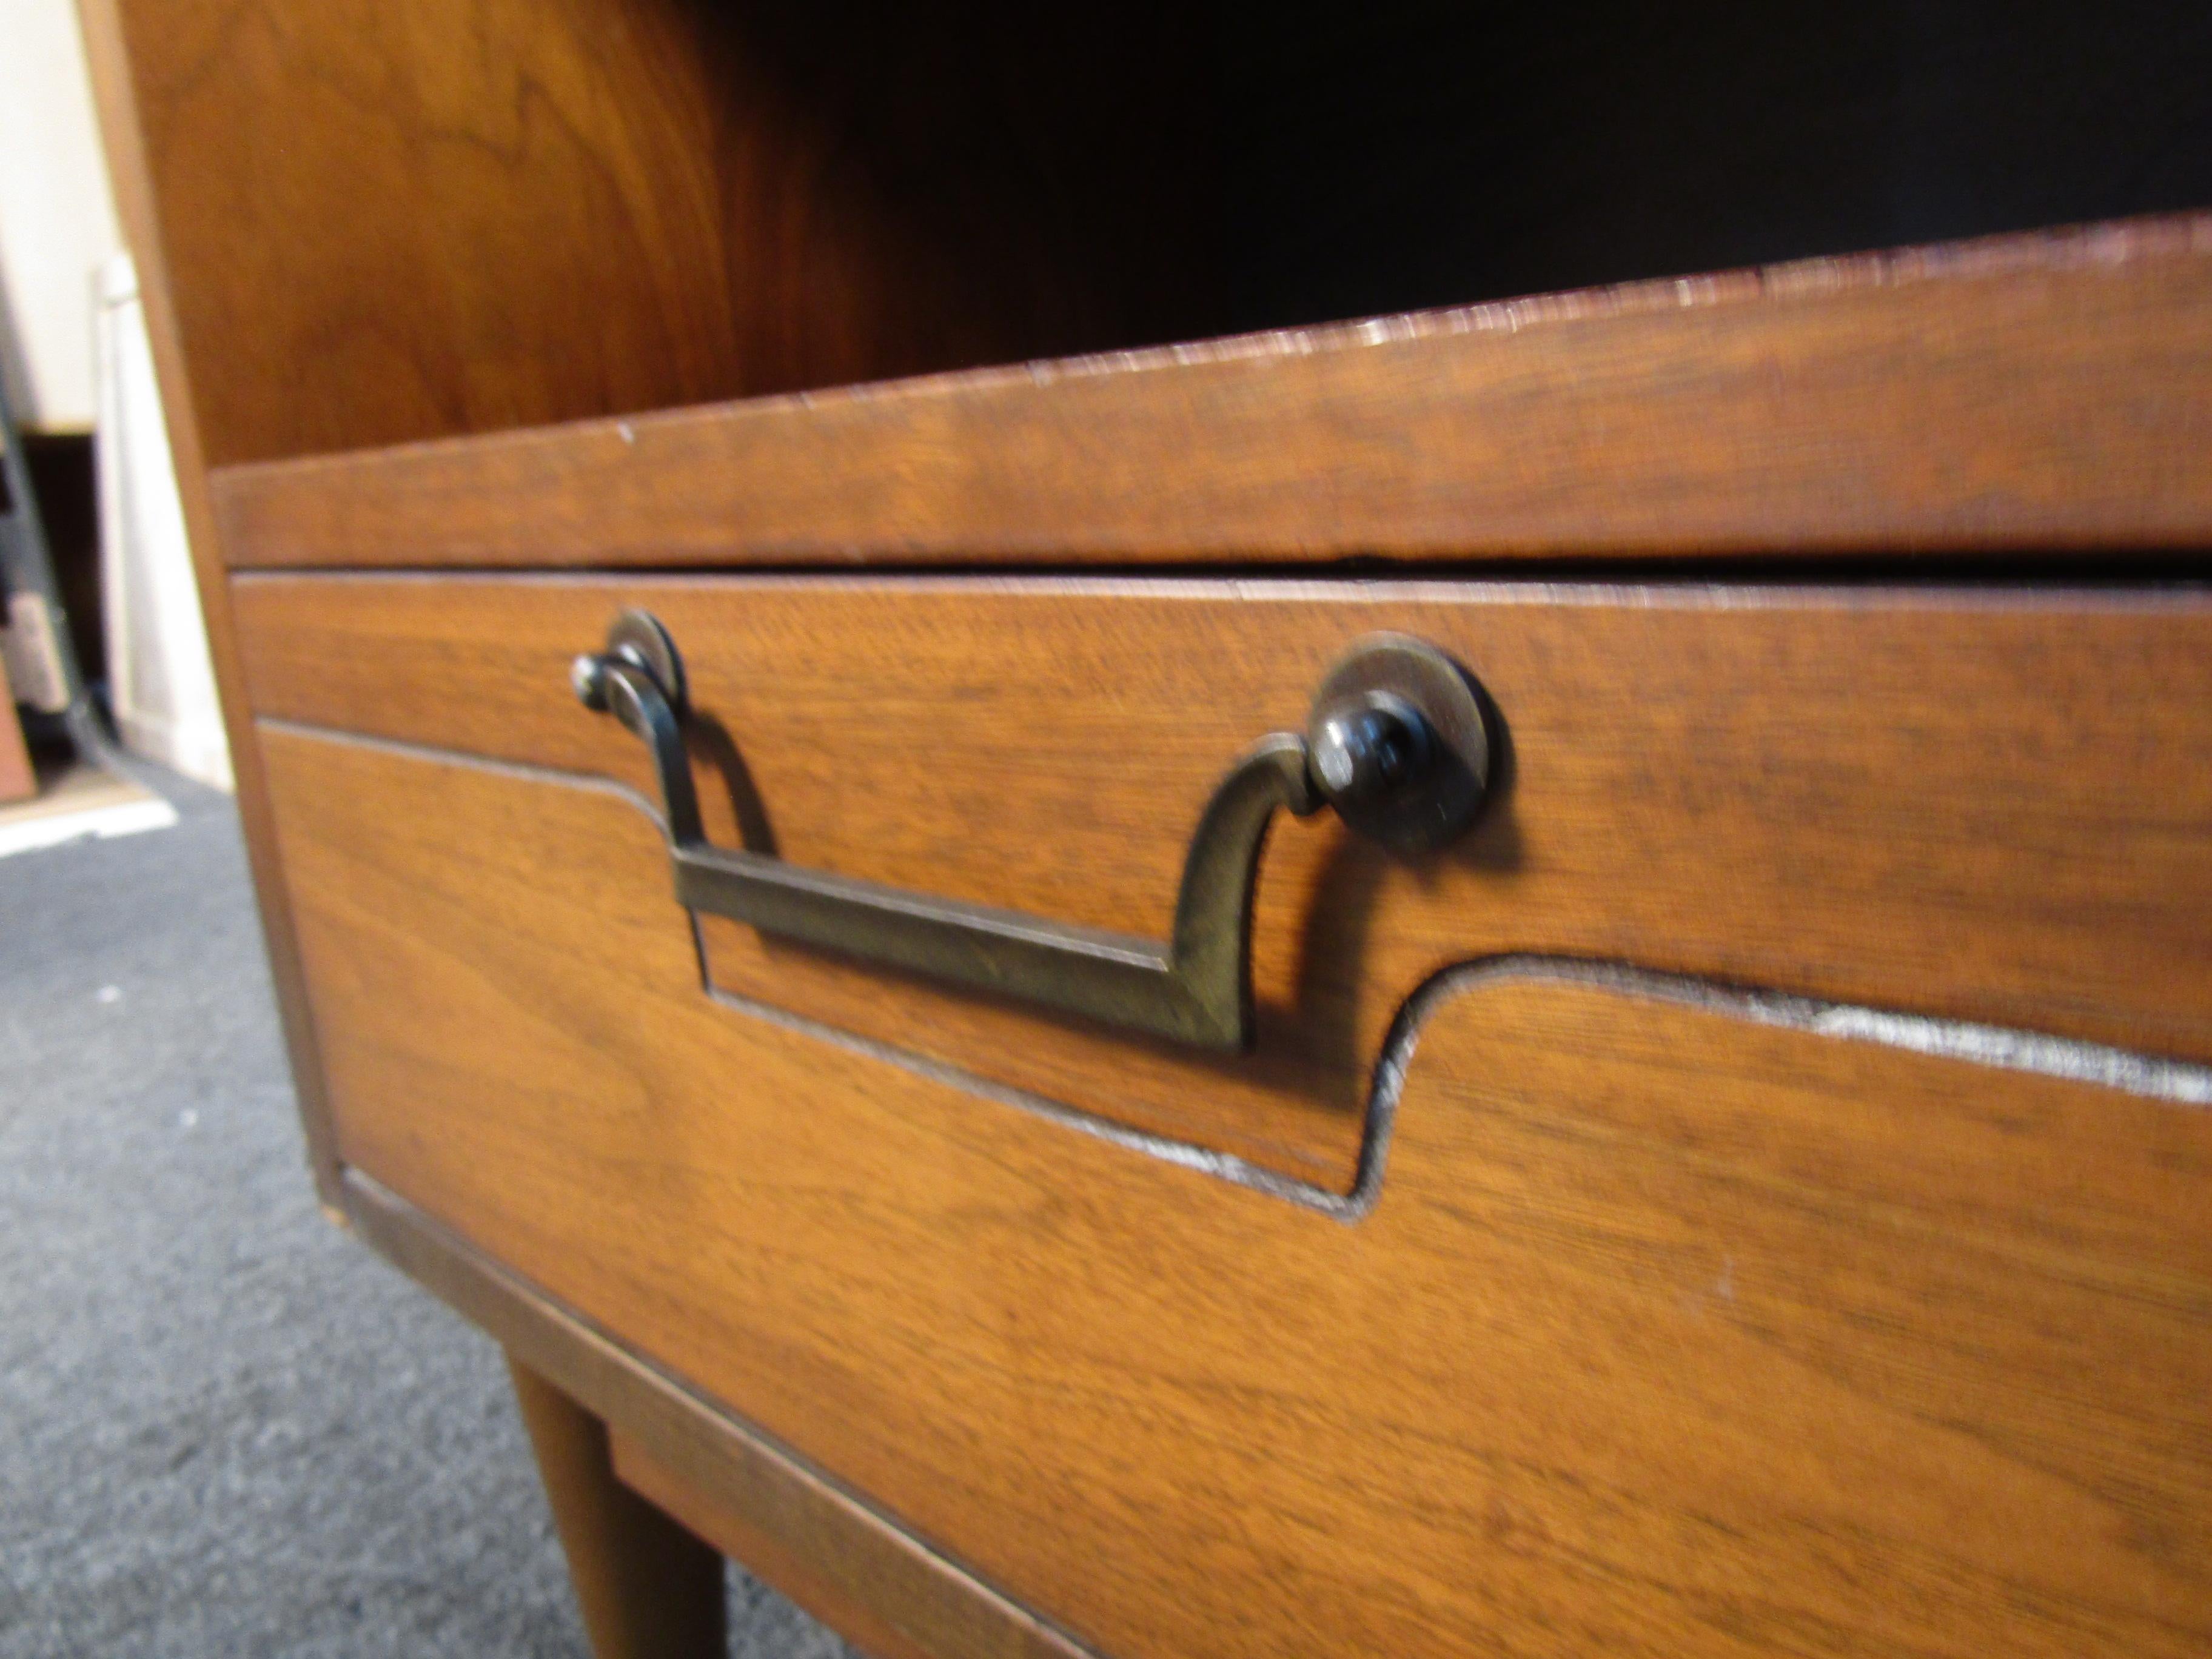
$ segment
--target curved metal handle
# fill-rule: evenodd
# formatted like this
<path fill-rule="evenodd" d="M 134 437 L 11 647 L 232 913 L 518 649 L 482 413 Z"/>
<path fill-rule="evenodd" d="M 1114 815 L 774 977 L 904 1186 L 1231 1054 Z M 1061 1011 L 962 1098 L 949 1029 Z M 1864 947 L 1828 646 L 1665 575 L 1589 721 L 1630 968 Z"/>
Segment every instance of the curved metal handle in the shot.
<path fill-rule="evenodd" d="M 576 659 L 571 682 L 586 706 L 611 713 L 649 746 L 663 795 L 678 901 L 689 908 L 748 922 L 763 932 L 1168 1039 L 1220 1051 L 1250 1047 L 1249 920 L 1261 845 L 1277 807 L 1304 817 L 1330 803 L 1355 827 L 1405 851 L 1435 847 L 1462 832 L 1479 811 L 1487 781 L 1489 741 L 1470 679 L 1431 647 L 1400 636 L 1377 635 L 1349 655 L 1326 679 L 1306 736 L 1282 732 L 1263 738 L 1223 778 L 1202 813 L 1183 864 L 1171 939 L 1164 944 L 888 887 L 708 842 L 681 729 L 687 699 L 682 661 L 666 630 L 647 613 L 630 610 L 616 619 L 604 652 Z"/>

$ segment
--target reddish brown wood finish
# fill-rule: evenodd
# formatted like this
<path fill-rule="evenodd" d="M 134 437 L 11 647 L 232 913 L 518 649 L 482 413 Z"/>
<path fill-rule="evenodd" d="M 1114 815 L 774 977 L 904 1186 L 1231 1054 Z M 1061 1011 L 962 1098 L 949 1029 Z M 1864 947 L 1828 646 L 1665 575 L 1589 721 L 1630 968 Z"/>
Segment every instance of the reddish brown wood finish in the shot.
<path fill-rule="evenodd" d="M 2212 1638 L 2212 1249 L 2202 1223 L 2212 1116 L 2197 1106 L 1763 1024 L 1754 1003 L 1685 1006 L 1660 993 L 1533 973 L 1458 986 L 1420 1028 L 1375 1208 L 1349 1224 L 714 1007 L 699 999 L 690 948 L 666 928 L 664 854 L 653 827 L 606 794 L 287 732 L 266 743 L 348 1158 L 1106 1653 L 1168 1656 L 1643 1651 L 1723 1656 L 1839 1647 L 1916 1655 L 2199 1654 Z"/>
<path fill-rule="evenodd" d="M 400 442 L 1059 352 L 1204 327 L 1173 295 L 1211 292 L 1197 185 L 1164 161 L 1187 149 L 1177 25 L 1142 3 L 1094 16 L 836 15 L 736 0 L 337 0 L 306 7 L 260 0 L 96 0 L 118 13 L 182 328 L 205 452 L 217 464 Z M 1081 53 L 1100 73 L 1089 88 L 1023 71 L 1054 50 Z M 1117 98 L 1153 110 L 1146 123 L 1127 122 Z"/>
<path fill-rule="evenodd" d="M 870 1603 L 855 1598 L 838 1582 L 848 1576 L 837 1569 L 848 1564 L 819 1559 L 830 1540 L 815 1539 L 813 1555 L 793 1550 L 780 1537 L 714 1499 L 636 1440 L 618 1433 L 612 1440 L 613 1464 L 618 1476 L 657 1507 L 681 1519 L 690 1530 L 709 1541 L 873 1659 L 963 1659 L 960 1655 L 933 1655 Z"/>
<path fill-rule="evenodd" d="M 1380 555 L 1429 559 L 2174 549 L 2212 543 L 2212 481 L 2203 437 L 2212 418 L 2212 222 L 2191 218 L 1799 265 L 1153 352 L 223 472 L 216 485 L 228 557 L 237 566 L 728 564 L 771 562 L 1243 561 Z"/>
<path fill-rule="evenodd" d="M 937 1659 L 1075 1659 L 1085 1651 L 912 1537 L 850 1492 L 838 1489 L 750 1426 L 702 1401 L 697 1395 L 357 1169 L 347 1170 L 340 1187 L 345 1217 L 368 1243 L 504 1345 L 516 1363 L 528 1365 L 591 1413 L 623 1427 L 608 1437 L 621 1473 L 643 1474 L 640 1459 L 680 1483 L 686 1509 L 710 1504 L 718 1527 L 743 1526 L 766 1547 L 804 1564 L 815 1583 L 851 1618 L 853 1629 L 890 1629 Z"/>
<path fill-rule="evenodd" d="M 2212 607 L 2182 594 L 1626 588 L 908 582 L 512 580 L 253 579 L 236 589 L 255 704 L 265 715 L 600 775 L 653 790 L 641 744 L 569 695 L 566 665 L 624 604 L 649 605 L 685 649 L 702 731 L 699 769 L 724 841 L 736 840 L 728 779 L 752 794 L 781 854 L 799 863 L 1060 920 L 1164 937 L 1186 839 L 1218 773 L 1261 732 L 1297 725 L 1330 659 L 1370 630 L 1396 628 L 1433 641 L 1475 669 L 1498 704 L 1511 744 L 1509 787 L 1468 842 L 1419 867 L 1397 865 L 1325 821 L 1279 825 L 1264 854 L 1254 942 L 1261 1044 L 1249 1060 L 1212 1060 L 892 978 L 708 921 L 713 977 L 722 987 L 1129 1123 L 1222 1148 L 1338 1190 L 1349 1187 L 1374 1060 L 1405 998 L 1448 963 L 1515 951 L 1567 953 L 2212 1059 Z M 662 925 L 689 937 L 672 899 Z"/>
<path fill-rule="evenodd" d="M 720 1555 L 618 1477 L 606 1424 L 520 1360 L 510 1357 L 510 1370 L 519 1407 L 530 1437 L 596 1659 L 726 1659 L 725 1570 Z"/>
<path fill-rule="evenodd" d="M 767 582 L 225 580 L 226 569 L 1122 564 L 1972 556 L 2009 574 L 2036 554 L 2194 573 L 2212 536 L 2212 217 L 2148 221 L 781 398 L 774 392 L 1212 330 L 1211 196 L 1179 118 L 1203 109 L 1143 7 L 1084 77 L 1037 76 L 1039 23 L 886 8 L 859 45 L 803 9 L 665 0 L 82 0 L 121 202 L 140 267 L 311 1154 L 325 1197 L 522 1354 L 533 1414 L 568 1451 L 568 1519 L 620 1512 L 603 1416 L 632 1476 L 887 1651 L 963 1655 L 1574 1652 L 2201 1653 L 2212 1644 L 2212 1264 L 2203 1227 L 2212 1073 L 2047 1042 L 2046 1034 L 2212 1059 L 2212 617 L 2202 592 L 1847 592 Z M 1189 821 L 1228 756 L 1296 719 L 1328 657 L 1371 626 L 1430 635 L 1474 664 L 1507 715 L 1510 787 L 1467 848 L 1409 872 L 1316 828 L 1279 833 L 1261 887 L 1259 1054 L 1214 1066 L 792 951 L 717 921 L 702 931 L 713 984 L 900 1051 L 865 1054 L 708 996 L 650 820 L 598 777 L 644 781 L 635 744 L 566 700 L 562 668 L 632 598 L 674 621 L 718 722 L 789 857 L 1068 920 L 1159 933 Z M 2136 1094 L 1838 1037 L 1717 980 L 2019 1029 L 1902 1026 L 1842 1007 L 1848 1026 L 2136 1080 Z M 1034 1109 L 1040 1094 L 1300 1178 L 1307 1206 L 1102 1139 Z M 600 1539 L 577 1577 L 639 1644 L 661 1645 L 630 1555 Z M 1378 1072 L 1393 1017 L 1447 963 L 1517 951 L 1571 957 L 1444 981 Z M 1367 1123 L 1394 1130 L 1382 1185 L 1335 1207 Z M 286 720 L 574 772 L 574 779 L 330 737 Z M 1032 1093 L 1004 1098 L 912 1069 L 916 1054 Z"/>
<path fill-rule="evenodd" d="M 179 327 L 144 138 L 132 85 L 132 63 L 117 0 L 80 0 L 80 10 L 106 156 L 118 211 L 138 272 L 147 327 L 226 733 L 240 816 L 311 1169 L 328 1214 L 339 1216 L 338 1163 L 328 1125 L 322 1073 L 298 966 L 297 950 L 248 701 L 241 682 L 228 585 L 222 577 L 224 555 L 210 501 L 208 469 Z"/>

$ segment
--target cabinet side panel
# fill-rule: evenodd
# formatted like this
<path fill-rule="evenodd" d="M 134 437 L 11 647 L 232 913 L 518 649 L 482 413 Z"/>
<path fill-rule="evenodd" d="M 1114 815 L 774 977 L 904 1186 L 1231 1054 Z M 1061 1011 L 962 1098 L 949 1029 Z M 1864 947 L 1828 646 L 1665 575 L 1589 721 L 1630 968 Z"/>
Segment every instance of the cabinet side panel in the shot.
<path fill-rule="evenodd" d="M 150 343 L 232 763 L 236 796 L 310 1163 L 320 1195 L 335 1216 L 339 1201 L 337 1157 L 330 1131 L 324 1084 L 269 800 L 267 785 L 237 647 L 222 538 L 210 502 L 208 470 L 171 292 L 132 86 L 128 47 L 117 0 L 79 0 L 106 151 L 125 234 L 138 270 Z"/>

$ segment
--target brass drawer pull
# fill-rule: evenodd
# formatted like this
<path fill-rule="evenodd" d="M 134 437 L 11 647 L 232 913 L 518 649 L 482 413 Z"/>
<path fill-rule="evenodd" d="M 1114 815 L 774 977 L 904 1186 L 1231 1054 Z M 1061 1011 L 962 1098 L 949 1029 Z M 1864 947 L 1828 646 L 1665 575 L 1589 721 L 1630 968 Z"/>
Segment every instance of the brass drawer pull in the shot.
<path fill-rule="evenodd" d="M 572 684 L 586 706 L 613 714 L 650 747 L 663 794 L 678 900 L 689 908 L 744 921 L 767 933 L 1203 1048 L 1237 1052 L 1250 1047 L 1249 927 L 1260 848 L 1277 806 L 1304 817 L 1329 804 L 1351 827 L 1403 853 L 1432 849 L 1463 833 L 1480 812 L 1487 787 L 1491 743 L 1472 678 L 1432 647 L 1401 635 L 1377 635 L 1358 643 L 1323 679 L 1304 733 L 1268 734 L 1232 767 L 1210 798 L 1189 844 L 1170 943 L 1084 928 L 793 866 L 779 859 L 708 843 L 681 731 L 687 705 L 683 662 L 665 628 L 635 609 L 617 617 L 602 653 L 577 659 Z"/>

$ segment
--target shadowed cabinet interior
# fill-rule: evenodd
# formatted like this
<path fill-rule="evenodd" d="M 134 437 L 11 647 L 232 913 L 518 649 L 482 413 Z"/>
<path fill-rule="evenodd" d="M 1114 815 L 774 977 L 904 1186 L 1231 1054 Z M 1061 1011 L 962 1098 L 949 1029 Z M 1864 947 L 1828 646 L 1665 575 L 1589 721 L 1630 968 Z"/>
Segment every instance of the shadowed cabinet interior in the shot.
<path fill-rule="evenodd" d="M 1955 5 L 1797 16 L 1727 3 L 1545 15 L 1411 3 L 1244 10 L 488 0 L 83 0 L 118 192 L 141 267 L 313 1170 L 330 1212 L 506 1346 L 598 1652 L 719 1652 L 721 1550 L 878 1656 L 2200 1654 L 2212 1644 L 2212 225 L 2211 27 L 2193 8 Z"/>

